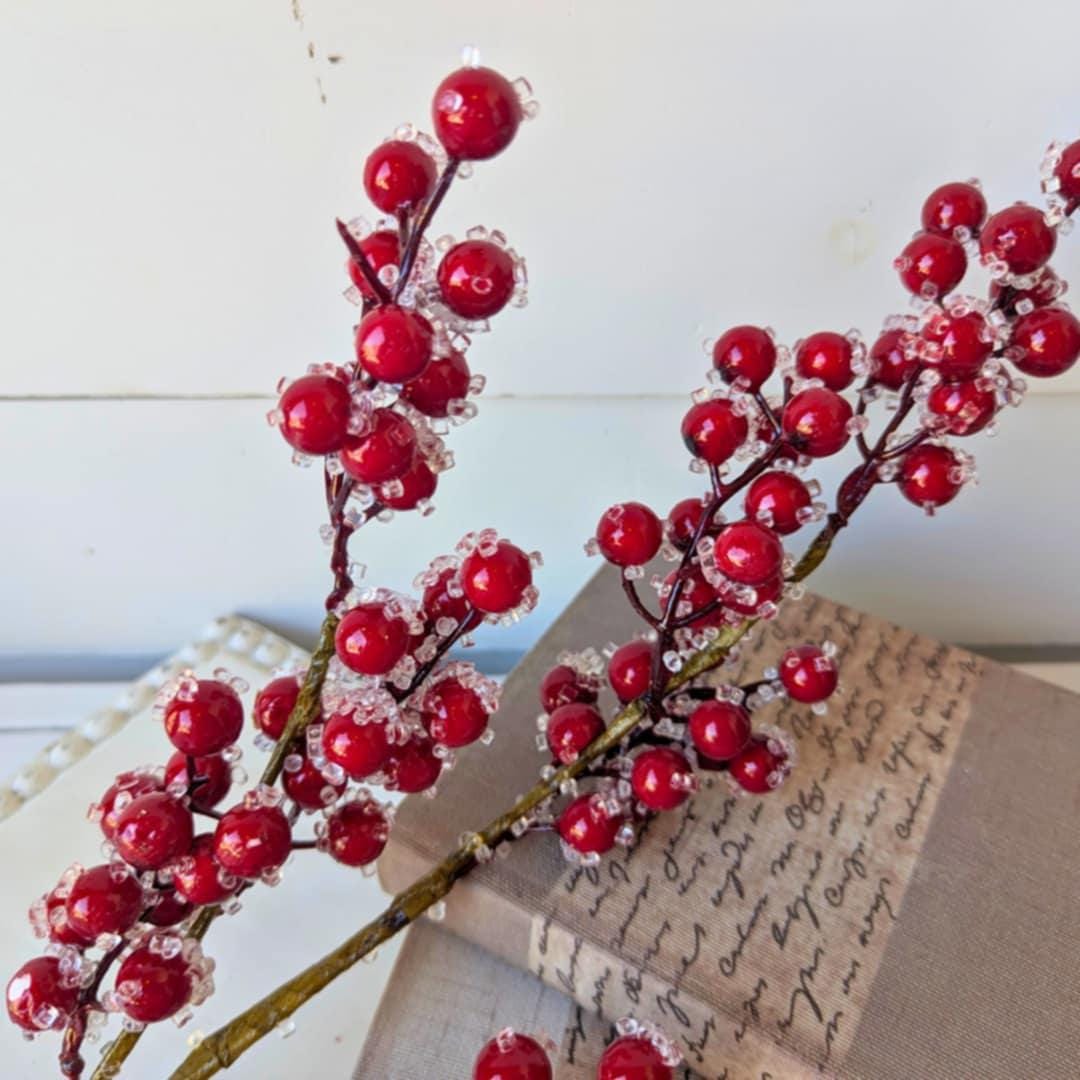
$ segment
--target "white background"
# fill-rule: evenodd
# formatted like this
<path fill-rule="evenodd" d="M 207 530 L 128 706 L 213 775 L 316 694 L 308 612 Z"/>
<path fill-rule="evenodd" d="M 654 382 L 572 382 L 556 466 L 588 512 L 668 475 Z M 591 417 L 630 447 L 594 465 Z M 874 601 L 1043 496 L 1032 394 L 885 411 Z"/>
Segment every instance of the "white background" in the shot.
<path fill-rule="evenodd" d="M 360 177 L 366 151 L 406 118 L 426 126 L 431 91 L 467 41 L 480 44 L 486 63 L 531 78 L 543 110 L 506 153 L 451 193 L 435 234 L 483 223 L 503 228 L 530 263 L 531 306 L 503 314 L 470 357 L 490 381 L 479 419 L 454 436 L 459 468 L 444 479 L 435 516 L 373 527 L 353 543 L 372 580 L 399 587 L 468 528 L 491 525 L 546 554 L 541 612 L 485 644 L 519 649 L 531 641 L 592 569 L 580 547 L 608 502 L 638 497 L 665 509 L 695 488 L 676 429 L 705 365 L 699 341 L 738 321 L 771 323 L 786 342 L 819 328 L 877 330 L 884 315 L 905 308 L 890 262 L 916 226 L 922 197 L 940 181 L 980 175 L 993 205 L 1038 197 L 1037 167 L 1047 141 L 1080 135 L 1080 10 L 1068 3 L 721 3 L 304 1 L 302 28 L 285 0 L 165 3 L 7 0 L 0 9 L 0 366 L 0 454 L 4 463 L 0 656 L 164 653 L 215 614 L 238 609 L 296 634 L 316 626 L 326 585 L 318 475 L 290 467 L 286 446 L 262 421 L 277 376 L 349 355 L 352 319 L 332 217 L 366 212 Z M 1076 498 L 1080 369 L 1005 416 L 997 440 L 974 440 L 983 482 L 931 522 L 889 490 L 877 492 L 814 587 L 931 633 L 967 642 L 1079 642 L 1080 512 Z M 1080 237 L 1065 237 L 1054 265 L 1067 277 L 1080 273 Z"/>

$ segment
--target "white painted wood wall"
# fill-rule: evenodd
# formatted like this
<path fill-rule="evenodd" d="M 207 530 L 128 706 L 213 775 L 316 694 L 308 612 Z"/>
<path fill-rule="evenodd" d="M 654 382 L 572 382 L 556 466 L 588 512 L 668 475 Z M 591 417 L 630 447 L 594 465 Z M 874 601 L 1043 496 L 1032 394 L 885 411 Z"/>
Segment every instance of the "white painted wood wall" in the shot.
<path fill-rule="evenodd" d="M 404 118 L 426 123 L 431 90 L 467 41 L 479 42 L 488 63 L 531 78 L 543 110 L 509 152 L 452 193 L 437 230 L 461 232 L 478 221 L 503 228 L 530 261 L 532 304 L 504 314 L 471 356 L 490 381 L 479 419 L 454 437 L 459 468 L 445 478 L 434 517 L 373 527 L 354 547 L 374 579 L 397 587 L 468 528 L 490 524 L 546 554 L 541 611 L 487 645 L 525 647 L 591 571 L 580 547 L 605 504 L 627 497 L 655 500 L 660 511 L 694 488 L 676 430 L 687 392 L 702 380 L 701 339 L 737 321 L 771 322 L 786 341 L 820 328 L 877 330 L 882 317 L 906 304 L 889 264 L 915 226 L 922 197 L 941 180 L 981 176 L 993 204 L 1037 197 L 1037 165 L 1048 140 L 1080 134 L 1080 8 L 1062 3 L 865 4 L 852 0 L 808 3 L 476 2 L 304 0 L 302 29 L 284 0 L 169 3 L 9 2 L 0 13 L 0 146 L 0 454 L 4 463 L 0 656 L 164 653 L 216 614 L 236 609 L 296 633 L 313 629 L 326 590 L 318 476 L 291 468 L 283 442 L 262 423 L 278 375 L 349 355 L 352 308 L 341 299 L 343 258 L 331 219 L 365 211 L 360 176 L 365 152 Z M 1080 508 L 1075 477 L 1080 448 L 1080 369 L 1003 418 L 1001 437 L 974 442 L 984 482 L 931 523 L 890 491 L 879 492 L 816 587 L 931 633 L 970 642 L 1080 642 Z M 1080 235 L 1066 238 L 1054 265 L 1080 283 Z"/>

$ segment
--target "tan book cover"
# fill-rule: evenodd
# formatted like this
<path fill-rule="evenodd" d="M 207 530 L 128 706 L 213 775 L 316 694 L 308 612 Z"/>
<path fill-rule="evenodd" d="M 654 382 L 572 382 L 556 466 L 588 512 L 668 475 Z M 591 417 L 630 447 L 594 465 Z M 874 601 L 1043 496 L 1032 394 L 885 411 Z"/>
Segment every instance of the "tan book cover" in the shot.
<path fill-rule="evenodd" d="M 742 653 L 741 667 L 753 679 L 791 643 L 829 638 L 839 646 L 843 691 L 823 717 L 788 702 L 767 716 L 792 733 L 800 749 L 798 769 L 785 787 L 765 798 L 734 797 L 722 777 L 711 776 L 683 810 L 655 818 L 633 850 L 615 852 L 594 870 L 570 867 L 550 835 L 526 836 L 508 858 L 481 868 L 455 889 L 447 906 L 446 926 L 570 997 L 606 1023 L 628 1014 L 657 1023 L 678 1040 L 690 1066 L 704 1077 L 731 1080 L 828 1075 L 879 1079 L 1073 1077 L 1080 1075 L 1075 1019 L 1080 1001 L 1080 922 L 1075 918 L 1080 890 L 1080 697 L 865 614 L 808 596 L 759 629 Z M 385 887 L 397 891 L 532 784 L 544 759 L 535 746 L 538 683 L 560 651 L 623 640 L 639 628 L 611 572 L 601 570 L 507 680 L 492 752 L 464 755 L 434 800 L 410 799 L 402 806 L 380 869 Z"/>

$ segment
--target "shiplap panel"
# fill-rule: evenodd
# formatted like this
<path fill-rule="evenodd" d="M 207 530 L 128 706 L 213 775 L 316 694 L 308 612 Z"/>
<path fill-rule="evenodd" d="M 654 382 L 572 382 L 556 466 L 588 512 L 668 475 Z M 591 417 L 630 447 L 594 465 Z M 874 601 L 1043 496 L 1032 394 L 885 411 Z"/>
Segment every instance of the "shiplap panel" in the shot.
<path fill-rule="evenodd" d="M 406 117 L 426 123 L 430 92 L 466 40 L 479 42 L 491 64 L 532 78 L 543 110 L 512 150 L 453 193 L 438 228 L 459 232 L 479 220 L 504 228 L 529 259 L 534 286 L 531 308 L 507 313 L 475 358 L 497 394 L 657 393 L 674 390 L 671 368 L 694 362 L 700 340 L 739 320 L 772 323 L 786 341 L 822 327 L 877 329 L 882 316 L 906 303 L 889 264 L 914 227 L 922 197 L 939 181 L 979 174 L 995 203 L 1036 197 L 1037 166 L 1046 141 L 1080 132 L 1080 6 L 1037 0 L 1024 7 L 1023 24 L 1039 29 L 1037 47 L 1008 47 L 1016 7 L 1001 0 L 918 7 L 839 0 L 758 4 L 482 1 L 461 4 L 303 0 L 304 28 L 295 24 L 287 0 L 157 4 L 60 0 L 5 5 L 0 43 L 0 87 L 9 105 L 0 121 L 0 295 L 0 390 L 4 395 L 269 392 L 280 374 L 348 354 L 352 311 L 341 299 L 342 255 L 330 219 L 362 210 L 361 169 L 368 148 Z M 1071 238 L 1056 261 L 1067 277 L 1080 273 L 1080 242 Z M 1080 390 L 1080 370 L 1055 386 Z"/>

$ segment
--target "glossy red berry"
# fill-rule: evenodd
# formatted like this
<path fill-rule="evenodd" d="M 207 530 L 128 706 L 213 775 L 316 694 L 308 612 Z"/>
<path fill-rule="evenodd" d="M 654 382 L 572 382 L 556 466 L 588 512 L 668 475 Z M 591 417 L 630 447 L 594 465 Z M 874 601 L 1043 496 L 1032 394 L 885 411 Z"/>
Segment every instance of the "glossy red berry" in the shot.
<path fill-rule="evenodd" d="M 359 242 L 359 246 L 376 276 L 383 267 L 392 265 L 397 267 L 400 263 L 401 255 L 399 238 L 396 230 L 380 230 L 371 233 Z M 346 268 L 353 283 L 365 299 L 374 301 L 375 295 L 356 261 L 350 258 L 346 264 Z"/>
<path fill-rule="evenodd" d="M 498 313 L 509 301 L 514 289 L 514 260 L 505 248 L 487 240 L 468 240 L 457 244 L 444 254 L 437 271 L 437 280 L 442 298 L 448 307 L 458 315 L 471 320 L 486 319 Z"/>
<path fill-rule="evenodd" d="M 437 88 L 433 99 L 432 114 L 435 134 L 451 158 L 465 160 L 484 160 L 495 156 L 508 146 L 514 137 L 522 118 L 522 110 L 516 91 L 509 81 L 496 71 L 482 67 L 464 67 L 448 75 Z"/>
<path fill-rule="evenodd" d="M 452 402 L 458 402 L 465 399 L 469 391 L 471 375 L 469 366 L 463 353 L 453 350 L 446 356 L 433 359 L 421 375 L 402 386 L 401 397 L 424 415 L 435 418 L 444 418 L 448 416 Z"/>
<path fill-rule="evenodd" d="M 395 305 L 386 305 L 376 308 L 364 317 L 357 328 L 355 342 L 357 358 L 364 371 L 374 379 L 391 384 L 400 384 L 418 378 L 431 360 L 433 341 L 433 330 L 427 319 L 417 313 Z"/>
<path fill-rule="evenodd" d="M 196 837 L 189 857 L 181 861 L 174 872 L 173 881 L 177 896 L 188 903 L 198 906 L 220 903 L 232 896 L 238 884 L 237 879 L 229 872 L 225 871 L 215 858 L 215 837 L 208 833 Z"/>
<path fill-rule="evenodd" d="M 647 692 L 650 684 L 653 656 L 653 648 L 647 641 L 635 640 L 620 646 L 611 657 L 608 663 L 608 681 L 619 700 L 624 703 L 635 700 Z"/>
<path fill-rule="evenodd" d="M 157 901 L 146 913 L 144 920 L 155 926 L 163 928 L 176 926 L 190 916 L 193 910 L 193 906 L 177 897 L 174 890 L 156 890 Z"/>
<path fill-rule="evenodd" d="M 437 176 L 436 162 L 413 141 L 389 140 L 372 151 L 365 164 L 363 179 L 365 190 L 377 208 L 388 214 L 395 214 L 399 211 L 414 209 L 431 195 Z"/>
<path fill-rule="evenodd" d="M 482 1049 L 475 1062 L 472 1075 L 474 1080 L 552 1080 L 553 1072 L 548 1056 L 543 1047 L 534 1039 L 527 1035 L 504 1032 L 489 1041 Z"/>
<path fill-rule="evenodd" d="M 688 498 L 676 503 L 669 512 L 666 524 L 667 537 L 673 545 L 681 550 L 685 550 L 691 543 L 705 511 L 705 505 L 700 498 Z M 720 528 L 714 524 L 705 528 L 703 535 L 715 535 Z"/>
<path fill-rule="evenodd" d="M 729 329 L 717 339 L 712 352 L 714 366 L 728 382 L 735 383 L 748 390 L 755 391 L 773 374 L 777 358 L 775 342 L 766 330 L 755 326 L 741 325 Z"/>
<path fill-rule="evenodd" d="M 913 294 L 928 299 L 940 299 L 955 289 L 965 275 L 967 267 L 967 257 L 962 245 L 954 239 L 929 232 L 920 232 L 908 243 L 895 263 L 902 283 Z"/>
<path fill-rule="evenodd" d="M 546 713 L 553 713 L 559 706 L 578 703 L 591 704 L 597 700 L 598 694 L 595 678 L 583 676 L 571 666 L 561 663 L 549 670 L 540 683 L 540 701 Z"/>
<path fill-rule="evenodd" d="M 253 719 L 258 729 L 270 739 L 277 740 L 281 735 L 296 704 L 300 689 L 300 681 L 293 674 L 273 679 L 257 693 L 253 707 Z"/>
<path fill-rule="evenodd" d="M 172 1017 L 189 1001 L 193 987 L 193 978 L 190 966 L 181 953 L 167 959 L 148 945 L 141 945 L 130 953 L 119 966 L 116 976 L 116 997 L 124 1013 L 132 1019 L 141 1023 L 153 1023 Z"/>
<path fill-rule="evenodd" d="M 601 715 L 593 706 L 582 703 L 572 703 L 559 706 L 550 716 L 546 733 L 549 747 L 557 761 L 564 765 L 575 761 L 581 752 L 606 729 Z"/>
<path fill-rule="evenodd" d="M 609 507 L 602 515 L 596 528 L 596 539 L 600 552 L 609 562 L 622 567 L 642 565 L 654 557 L 660 548 L 663 538 L 663 527 L 658 517 L 649 507 L 637 502 L 626 502 Z"/>
<path fill-rule="evenodd" d="M 456 679 L 448 678 L 438 683 L 425 695 L 421 712 L 421 720 L 428 732 L 436 742 L 451 748 L 463 747 L 477 740 L 487 729 L 489 714 L 476 691 L 464 685 Z"/>
<path fill-rule="evenodd" d="M 366 602 L 358 605 L 343 616 L 335 633 L 335 645 L 338 658 L 350 670 L 365 675 L 384 675 L 394 667 L 406 652 L 409 640 L 408 624 L 401 618 L 388 613 L 384 604 L 377 602 Z"/>
<path fill-rule="evenodd" d="M 914 504 L 923 507 L 933 508 L 947 504 L 956 496 L 962 485 L 960 462 L 948 447 L 930 444 L 924 444 L 909 450 L 902 460 L 898 482 L 903 495 Z"/>
<path fill-rule="evenodd" d="M 801 514 L 811 507 L 812 497 L 805 483 L 792 473 L 784 471 L 772 471 L 761 474 L 750 486 L 745 497 L 745 512 L 748 519 L 761 522 L 780 535 L 787 535 L 796 531 L 804 523 Z"/>
<path fill-rule="evenodd" d="M 924 230 L 946 236 L 961 239 L 965 236 L 977 236 L 987 214 L 987 203 L 980 189 L 972 183 L 951 182 L 942 185 L 933 191 L 923 204 L 921 217 Z M 960 237 L 956 237 L 956 229 L 964 230 Z"/>
<path fill-rule="evenodd" d="M 1021 351 L 1013 361 L 1019 370 L 1033 377 L 1052 377 L 1063 373 L 1073 366 L 1080 355 L 1080 322 L 1071 312 L 1057 306 L 1038 309 L 1020 317 L 1015 324 L 1011 343 L 1013 348 Z"/>
<path fill-rule="evenodd" d="M 941 382 L 934 386 L 927 398 L 926 405 L 929 412 L 936 420 L 942 431 L 959 436 L 970 435 L 982 430 L 994 417 L 997 407 L 996 396 L 992 390 L 982 388 L 978 379 L 968 379 L 955 382 Z"/>
<path fill-rule="evenodd" d="M 558 820 L 557 827 L 560 835 L 567 845 L 582 854 L 604 854 L 614 847 L 617 835 L 625 819 L 618 814 L 610 815 L 604 806 L 601 798 L 595 794 L 586 794 L 577 797 L 565 807 Z"/>
<path fill-rule="evenodd" d="M 712 585 L 708 582 L 699 566 L 693 564 L 686 573 L 676 606 L 676 615 L 679 619 L 694 615 L 716 600 L 717 595 Z M 666 606 L 669 602 L 675 584 L 678 578 L 678 572 L 673 570 L 665 577 L 660 595 Z M 702 629 L 718 622 L 723 616 L 717 611 L 694 619 L 690 624 L 692 629 Z"/>
<path fill-rule="evenodd" d="M 168 738 L 181 753 L 199 756 L 217 754 L 236 741 L 242 731 L 244 719 L 243 706 L 237 693 L 226 683 L 212 679 L 199 679 L 192 694 L 182 691 L 167 704 L 164 714 L 164 726 Z"/>
<path fill-rule="evenodd" d="M 191 793 L 191 804 L 195 809 L 208 810 L 217 805 L 229 791 L 232 781 L 232 766 L 221 754 L 194 757 L 194 778 L 197 782 Z M 169 758 L 165 768 L 165 782 L 168 788 L 181 785 L 186 789 L 190 787 L 191 781 L 187 768 L 188 756 L 178 751 Z"/>
<path fill-rule="evenodd" d="M 278 868 L 285 862 L 291 850 L 291 829 L 285 814 L 279 807 L 262 805 L 251 807 L 240 805 L 226 812 L 218 822 L 213 839 L 213 853 L 216 860 L 225 870 L 240 877 L 251 879 Z"/>
<path fill-rule="evenodd" d="M 797 449 L 814 458 L 825 457 L 836 453 L 845 446 L 850 437 L 848 425 L 853 415 L 852 407 L 846 399 L 826 388 L 809 388 L 794 395 L 784 408 L 782 415 L 782 427 L 785 435 Z"/>
<path fill-rule="evenodd" d="M 943 315 L 932 320 L 924 330 L 923 336 L 937 346 L 935 353 L 936 366 L 942 377 L 951 380 L 971 378 L 978 374 L 993 348 L 993 339 L 989 326 L 981 313 L 973 311 L 958 316 Z"/>
<path fill-rule="evenodd" d="M 682 753 L 666 747 L 650 747 L 639 754 L 634 761 L 631 774 L 631 785 L 636 799 L 649 809 L 658 811 L 671 810 L 682 804 L 697 787 L 692 765 Z"/>
<path fill-rule="evenodd" d="M 371 799 L 362 798 L 342 804 L 326 819 L 326 849 L 335 860 L 347 866 L 358 867 L 367 865 L 375 861 L 382 852 L 389 834 L 389 825 L 380 807 Z"/>
<path fill-rule="evenodd" d="M 84 870 L 73 883 L 66 903 L 67 921 L 74 932 L 91 941 L 103 934 L 123 934 L 135 924 L 146 904 L 144 900 L 142 886 L 126 867 L 105 864 Z"/>
<path fill-rule="evenodd" d="M 285 440 L 296 450 L 302 453 L 318 455 L 330 453 L 339 449 L 346 436 L 351 406 L 350 392 L 344 381 L 334 376 L 326 374 L 310 374 L 297 379 L 288 385 L 279 399 L 280 429 Z"/>
<path fill-rule="evenodd" d="M 704 757 L 712 761 L 726 761 L 736 756 L 747 744 L 751 736 L 752 724 L 749 712 L 743 707 L 732 702 L 719 700 L 708 700 L 697 706 L 689 718 L 689 732 L 695 748 Z"/>
<path fill-rule="evenodd" d="M 642 1035 L 625 1035 L 612 1042 L 602 1056 L 597 1073 L 597 1080 L 673 1080 L 675 1074 L 671 1066 L 665 1063 L 663 1054 L 650 1039 Z"/>
<path fill-rule="evenodd" d="M 873 377 L 876 382 L 892 390 L 900 390 L 919 368 L 919 361 L 916 355 L 908 355 L 908 351 L 915 339 L 913 335 L 902 330 L 895 329 L 883 332 L 871 348 L 869 354 L 873 369 Z"/>
<path fill-rule="evenodd" d="M 681 427 L 683 442 L 691 454 L 711 465 L 720 465 L 727 461 L 745 441 L 749 432 L 749 425 L 746 417 L 738 412 L 731 400 L 714 398 L 693 405 L 684 417 Z"/>
<path fill-rule="evenodd" d="M 440 572 L 436 581 L 425 589 L 423 596 L 423 611 L 432 623 L 444 618 L 449 618 L 460 624 L 470 611 L 469 602 L 461 588 L 456 569 L 451 566 Z"/>
<path fill-rule="evenodd" d="M 775 604 L 780 598 L 783 592 L 785 583 L 782 574 L 777 574 L 774 578 L 753 587 L 754 596 L 752 600 L 745 597 L 740 598 L 733 589 L 725 590 L 723 595 L 724 607 L 727 611 L 747 617 L 760 615 L 762 605 L 769 603 Z"/>
<path fill-rule="evenodd" d="M 1039 275 L 1035 284 L 1029 288 L 1019 289 L 998 280 L 991 281 L 989 293 L 991 300 L 999 304 L 1006 313 L 1012 315 L 1016 314 L 1018 305 L 1025 302 L 1033 308 L 1044 307 L 1052 303 L 1063 295 L 1067 290 L 1067 283 L 1061 280 L 1051 267 L 1046 266 Z"/>
<path fill-rule="evenodd" d="M 790 764 L 787 754 L 770 746 L 770 740 L 764 736 L 754 735 L 746 747 L 729 762 L 729 774 L 745 790 L 754 794 L 764 794 L 780 786 L 790 771 Z"/>
<path fill-rule="evenodd" d="M 844 390 L 853 382 L 855 375 L 852 366 L 854 351 L 851 341 L 840 333 L 823 331 L 809 335 L 798 344 L 795 356 L 795 366 L 800 375 L 808 379 L 819 379 L 830 389 L 838 392 Z"/>
<path fill-rule="evenodd" d="M 1058 163 L 1054 171 L 1054 175 L 1059 183 L 1058 193 L 1065 201 L 1069 209 L 1075 209 L 1080 202 L 1080 139 L 1066 147 L 1062 152 Z"/>
<path fill-rule="evenodd" d="M 388 408 L 378 408 L 372 414 L 369 427 L 365 434 L 346 438 L 340 454 L 341 465 L 349 475 L 364 484 L 377 484 L 400 477 L 411 465 L 417 448 L 416 431 L 408 418 Z"/>
<path fill-rule="evenodd" d="M 286 768 L 282 774 L 282 784 L 286 793 L 301 809 L 311 811 L 320 810 L 331 804 L 345 792 L 346 782 L 331 783 L 307 755 L 301 755 L 301 761 L 299 768 L 293 769 Z"/>
<path fill-rule="evenodd" d="M 441 773 L 442 761 L 435 753 L 433 741 L 426 737 L 415 737 L 403 746 L 393 746 L 386 768 L 389 779 L 384 786 L 388 789 L 410 794 L 427 790 L 433 786 Z"/>
<path fill-rule="evenodd" d="M 76 1008 L 79 996 L 79 986 L 69 986 L 61 974 L 59 959 L 52 956 L 36 957 L 21 966 L 9 981 L 6 992 L 7 1009 L 10 1019 L 25 1031 L 60 1030 L 65 1026 L 68 1018 Z"/>
<path fill-rule="evenodd" d="M 329 761 L 342 767 L 353 780 L 363 780 L 380 771 L 387 764 L 391 749 L 387 737 L 385 724 L 379 721 L 357 723 L 352 713 L 334 715 L 325 723 L 322 740 L 323 751 Z"/>
<path fill-rule="evenodd" d="M 135 799 L 118 815 L 113 839 L 118 853 L 127 862 L 140 871 L 160 869 L 189 851 L 194 833 L 192 814 L 180 801 L 163 792 L 151 792 Z"/>
<path fill-rule="evenodd" d="M 49 941 L 64 945 L 73 945 L 81 947 L 89 944 L 92 940 L 75 929 L 69 922 L 66 905 L 66 894 L 62 897 L 55 890 L 42 897 L 44 924 L 39 922 L 41 915 L 37 913 L 38 904 L 31 908 L 30 917 L 37 936 L 47 936 Z"/>
<path fill-rule="evenodd" d="M 133 800 L 144 794 L 161 791 L 163 787 L 163 782 L 150 772 L 138 772 L 130 771 L 119 774 L 103 796 L 99 805 L 102 813 L 100 824 L 103 833 L 107 839 L 113 840 L 119 815 Z"/>
<path fill-rule="evenodd" d="M 422 458 L 418 454 L 408 469 L 393 481 L 383 485 L 378 492 L 379 501 L 391 510 L 408 511 L 414 509 L 423 501 L 429 500 L 437 488 L 437 477 Z"/>
<path fill-rule="evenodd" d="M 521 549 L 505 540 L 498 540 L 493 551 L 484 554 L 478 547 L 464 559 L 461 569 L 462 586 L 471 606 L 482 612 L 498 614 L 514 609 L 521 603 L 526 591 L 532 583 L 532 570 L 529 558 Z"/>
<path fill-rule="evenodd" d="M 822 702 L 834 693 L 838 684 L 838 669 L 834 659 L 817 646 L 806 644 L 797 647 L 789 648 L 784 654 L 778 667 L 780 680 L 791 699 L 806 704 Z"/>
<path fill-rule="evenodd" d="M 1056 248 L 1056 232 L 1047 222 L 1042 211 L 1030 205 L 1019 202 L 992 215 L 985 223 L 979 237 L 980 250 L 984 259 L 1004 262 L 1011 273 L 1022 275 L 1032 274 L 1047 263 Z"/>
<path fill-rule="evenodd" d="M 773 531 L 755 522 L 743 521 L 726 526 L 717 539 L 715 549 L 716 566 L 725 577 L 740 584 L 755 586 L 760 585 L 774 578 L 781 570 L 784 552 L 782 544 Z"/>

